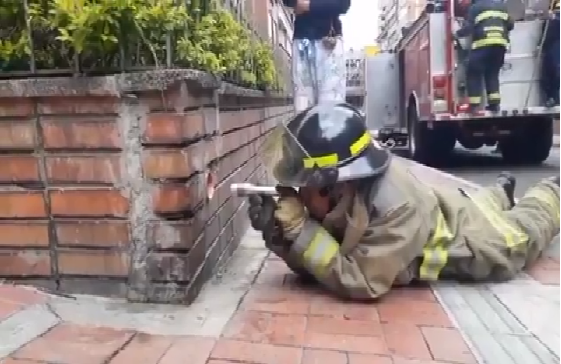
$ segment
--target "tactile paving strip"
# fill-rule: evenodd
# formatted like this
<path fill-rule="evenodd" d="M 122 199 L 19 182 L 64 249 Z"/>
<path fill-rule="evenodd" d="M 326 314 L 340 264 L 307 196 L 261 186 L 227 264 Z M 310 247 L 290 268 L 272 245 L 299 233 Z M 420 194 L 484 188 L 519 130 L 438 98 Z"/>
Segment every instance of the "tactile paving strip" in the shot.
<path fill-rule="evenodd" d="M 505 284 L 476 285 L 438 284 L 433 287 L 434 292 L 448 313 L 458 326 L 474 353 L 480 364 L 559 364 L 560 293 L 559 287 L 542 285 L 526 276 Z"/>

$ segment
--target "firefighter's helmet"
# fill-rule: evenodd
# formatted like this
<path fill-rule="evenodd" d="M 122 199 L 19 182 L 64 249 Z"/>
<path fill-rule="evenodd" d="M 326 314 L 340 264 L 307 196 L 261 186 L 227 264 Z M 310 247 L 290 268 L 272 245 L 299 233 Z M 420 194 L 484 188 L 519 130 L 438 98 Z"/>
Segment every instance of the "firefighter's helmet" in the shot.
<path fill-rule="evenodd" d="M 366 128 L 365 118 L 361 112 L 348 104 L 341 103 L 337 104 L 321 104 L 300 112 L 286 124 L 281 124 L 275 128 L 265 142 L 262 155 L 265 164 L 270 170 L 280 185 L 293 187 L 316 186 L 320 187 L 327 186 L 344 181 L 359 179 L 384 173 L 389 164 L 391 154 L 372 139 L 371 132 Z"/>

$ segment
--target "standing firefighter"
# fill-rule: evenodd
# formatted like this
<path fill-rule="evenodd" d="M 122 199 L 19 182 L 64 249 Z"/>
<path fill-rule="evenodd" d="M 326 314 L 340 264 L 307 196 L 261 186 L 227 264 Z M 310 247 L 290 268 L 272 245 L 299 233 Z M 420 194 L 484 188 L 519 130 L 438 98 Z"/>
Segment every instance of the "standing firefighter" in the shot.
<path fill-rule="evenodd" d="M 547 102 L 547 106 L 551 107 L 559 104 L 560 70 L 560 0 L 552 0 L 550 8 L 549 19 L 544 23 L 543 45 L 542 68 L 542 83 Z"/>
<path fill-rule="evenodd" d="M 471 112 L 475 113 L 480 105 L 483 88 L 482 82 L 484 79 L 489 111 L 497 112 L 500 108 L 499 74 L 504 62 L 505 55 L 508 44 L 508 35 L 515 25 L 507 12 L 505 4 L 499 0 L 474 0 L 468 11 L 465 25 L 455 33 L 458 38 L 471 36 L 472 40 L 470 53 L 468 57 L 466 74 L 467 82 L 467 90 Z"/>
<path fill-rule="evenodd" d="M 469 196 L 458 189 L 445 189 L 440 186 L 425 184 L 410 173 L 407 161 L 394 158 L 372 141 L 361 114 L 349 105 L 319 105 L 300 113 L 286 125 L 278 126 L 264 146 L 264 159 L 279 183 L 279 200 L 266 196 L 251 196 L 249 214 L 253 228 L 261 232 L 267 246 L 295 272 L 317 281 L 335 294 L 349 299 L 375 299 L 387 293 L 392 286 L 408 284 L 413 281 L 432 281 L 445 278 L 464 280 L 508 280 L 533 263 L 559 231 L 559 178 L 544 180 L 535 186 L 514 206 L 513 200 L 514 178 L 501 175 L 496 185 Z"/>

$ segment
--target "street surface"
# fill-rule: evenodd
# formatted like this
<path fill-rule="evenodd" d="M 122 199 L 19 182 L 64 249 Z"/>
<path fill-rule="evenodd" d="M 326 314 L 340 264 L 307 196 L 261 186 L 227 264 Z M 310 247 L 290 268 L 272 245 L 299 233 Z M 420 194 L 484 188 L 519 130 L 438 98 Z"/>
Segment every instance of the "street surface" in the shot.
<path fill-rule="evenodd" d="M 559 364 L 559 253 L 553 249 L 533 267 L 512 283 L 479 285 L 440 284 L 430 287 L 409 287 L 395 290 L 376 303 L 351 303 L 338 301 L 319 289 L 300 286 L 283 263 L 269 254 L 257 232 L 249 230 L 227 268 L 208 284 L 191 307 L 134 304 L 88 296 L 61 296 L 0 283 L 0 363 L 13 364 L 344 364 Z M 458 151 L 454 167 L 446 168 L 450 173 L 477 183 L 492 183 L 499 172 L 508 168 L 493 154 Z M 559 152 L 557 149 L 544 167 L 512 169 L 519 181 L 518 194 L 540 178 L 556 174 L 559 170 Z M 448 187 L 477 188 L 453 177 L 411 162 L 411 172 L 422 178 L 433 179 Z"/>
<path fill-rule="evenodd" d="M 549 159 L 541 166 L 536 167 L 520 166 L 510 166 L 505 164 L 498 153 L 493 153 L 494 148 L 484 148 L 474 152 L 458 147 L 452 160 L 454 167 L 444 167 L 443 170 L 454 175 L 459 177 L 481 185 L 493 184 L 497 175 L 502 171 L 511 171 L 517 178 L 518 183 L 516 192 L 519 197 L 534 183 L 543 178 L 558 175 L 560 167 L 560 157 L 559 148 L 554 148 L 551 153 Z"/>

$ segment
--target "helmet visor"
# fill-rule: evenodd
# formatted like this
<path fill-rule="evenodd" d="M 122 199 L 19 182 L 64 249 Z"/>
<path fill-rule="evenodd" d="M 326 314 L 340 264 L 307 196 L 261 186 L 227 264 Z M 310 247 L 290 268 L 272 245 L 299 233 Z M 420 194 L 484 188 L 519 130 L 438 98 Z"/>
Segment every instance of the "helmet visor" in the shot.
<path fill-rule="evenodd" d="M 293 132 L 287 128 L 287 125 L 283 123 L 276 126 L 269 134 L 266 138 L 262 146 L 262 150 L 260 154 L 263 164 L 266 168 L 274 177 L 280 185 L 295 187 L 300 187 L 308 185 L 310 167 L 309 169 L 309 154 L 299 142 Z"/>

